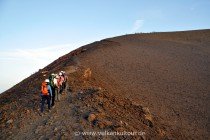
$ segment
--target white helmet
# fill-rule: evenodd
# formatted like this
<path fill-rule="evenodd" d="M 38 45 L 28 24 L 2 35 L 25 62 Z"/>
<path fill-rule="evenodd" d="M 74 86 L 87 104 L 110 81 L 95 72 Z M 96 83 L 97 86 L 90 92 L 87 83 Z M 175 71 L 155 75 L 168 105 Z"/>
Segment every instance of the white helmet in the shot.
<path fill-rule="evenodd" d="M 60 72 L 59 75 L 60 76 L 63 74 Z"/>
<path fill-rule="evenodd" d="M 62 74 L 65 74 L 65 71 L 61 71 Z"/>
<path fill-rule="evenodd" d="M 49 79 L 45 79 L 45 82 L 48 83 L 49 83 Z"/>

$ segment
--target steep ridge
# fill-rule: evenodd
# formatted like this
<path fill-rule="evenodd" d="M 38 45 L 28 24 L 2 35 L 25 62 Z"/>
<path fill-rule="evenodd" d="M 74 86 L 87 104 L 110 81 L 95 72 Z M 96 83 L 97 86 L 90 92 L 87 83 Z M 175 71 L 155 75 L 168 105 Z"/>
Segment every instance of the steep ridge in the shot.
<path fill-rule="evenodd" d="M 121 36 L 107 39 L 89 44 L 67 54 L 47 66 L 0 95 L 0 139 L 82 139 L 125 139 L 149 139 L 153 138 L 158 139 L 184 139 L 188 138 L 199 139 L 208 139 L 209 135 L 209 124 L 208 120 L 210 115 L 209 107 L 210 59 L 210 30 L 166 33 L 136 34 Z M 41 82 L 51 73 L 60 71 L 65 70 L 69 77 L 68 86 L 69 84 L 68 92 L 62 96 L 62 100 L 56 103 L 56 107 L 43 116 L 39 116 L 39 107 L 40 99 L 39 95 Z M 98 134 L 84 135 L 80 133 L 84 132 L 138 132 L 139 135 L 130 136 L 126 135 L 122 136 L 103 136 Z"/>

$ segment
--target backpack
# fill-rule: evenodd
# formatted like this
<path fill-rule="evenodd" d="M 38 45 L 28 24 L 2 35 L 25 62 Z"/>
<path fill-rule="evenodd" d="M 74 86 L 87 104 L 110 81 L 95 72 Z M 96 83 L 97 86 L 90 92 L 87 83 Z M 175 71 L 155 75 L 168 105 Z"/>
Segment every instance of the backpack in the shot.
<path fill-rule="evenodd" d="M 48 90 L 47 83 L 45 82 L 43 82 L 41 87 L 41 91 L 42 95 L 49 95 Z"/>
<path fill-rule="evenodd" d="M 64 81 L 64 77 L 62 76 L 60 76 L 58 80 L 60 86 L 61 85 L 62 85 Z"/>
<path fill-rule="evenodd" d="M 50 75 L 49 78 L 50 83 L 49 83 L 52 88 L 55 88 L 56 86 L 54 82 L 55 75 Z"/>
<path fill-rule="evenodd" d="M 58 84 L 59 86 L 58 79 L 55 78 L 53 79 L 54 87 L 55 88 L 59 88 L 59 87 Z"/>

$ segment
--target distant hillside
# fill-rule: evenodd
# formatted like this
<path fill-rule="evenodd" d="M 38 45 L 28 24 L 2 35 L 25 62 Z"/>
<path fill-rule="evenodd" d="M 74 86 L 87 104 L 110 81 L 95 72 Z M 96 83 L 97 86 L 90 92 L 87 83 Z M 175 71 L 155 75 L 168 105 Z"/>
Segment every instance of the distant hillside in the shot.
<path fill-rule="evenodd" d="M 106 139 L 208 139 L 210 136 L 209 132 L 210 128 L 209 124 L 210 110 L 209 112 L 210 99 L 210 30 L 198 30 L 196 31 L 170 32 L 134 34 L 105 39 L 81 47 L 59 58 L 58 59 L 0 95 L 0 139 L 99 139 L 97 138 Z M 56 107 L 51 112 L 47 113 L 43 116 L 39 116 L 40 96 L 39 98 L 41 82 L 52 72 L 56 73 L 61 70 L 65 70 L 69 77 L 69 85 L 68 92 L 61 97 L 61 101 L 56 103 Z M 139 135 L 92 136 L 82 135 L 81 132 L 94 132 L 138 132 Z"/>

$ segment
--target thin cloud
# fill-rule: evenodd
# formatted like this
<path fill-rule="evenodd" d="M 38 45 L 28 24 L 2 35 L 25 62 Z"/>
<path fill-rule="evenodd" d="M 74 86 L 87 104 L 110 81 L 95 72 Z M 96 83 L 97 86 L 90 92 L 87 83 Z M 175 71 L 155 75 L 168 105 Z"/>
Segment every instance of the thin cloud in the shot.
<path fill-rule="evenodd" d="M 71 51 L 72 49 L 72 45 L 70 44 L 62 44 L 60 45 L 50 46 L 41 48 L 27 49 L 17 49 L 9 51 L 1 52 L 0 53 L 0 61 L 17 62 L 26 63 L 30 63 L 30 65 L 34 64 L 39 66 L 42 67 L 48 64 L 52 61 L 65 54 Z"/>
<path fill-rule="evenodd" d="M 135 21 L 132 28 L 131 33 L 132 33 L 136 32 L 140 30 L 140 27 L 141 29 L 144 23 L 144 20 L 141 20 L 139 19 Z"/>
<path fill-rule="evenodd" d="M 48 54 L 58 54 L 58 53 L 66 51 L 70 46 L 70 44 L 67 44 L 63 45 L 59 45 L 46 47 L 40 48 L 24 49 L 17 49 L 9 51 L 1 52 L 0 53 L 0 58 L 7 57 L 5 56 L 13 58 L 15 57 L 16 58 L 22 58 L 29 57 L 27 58 L 38 57 L 45 57 L 47 53 Z"/>
<path fill-rule="evenodd" d="M 4 73 L 8 73 L 10 74 L 5 74 L 1 76 L 3 80 L 0 84 L 0 92 L 1 92 L 7 89 L 13 85 L 19 82 L 25 78 L 32 74 L 38 70 L 44 67 L 61 56 L 68 53 L 74 49 L 75 49 L 82 44 L 60 44 L 62 45 L 57 45 L 44 47 L 40 48 L 24 49 L 18 49 L 3 51 L 0 52 L 0 58 L 1 72 Z"/>

